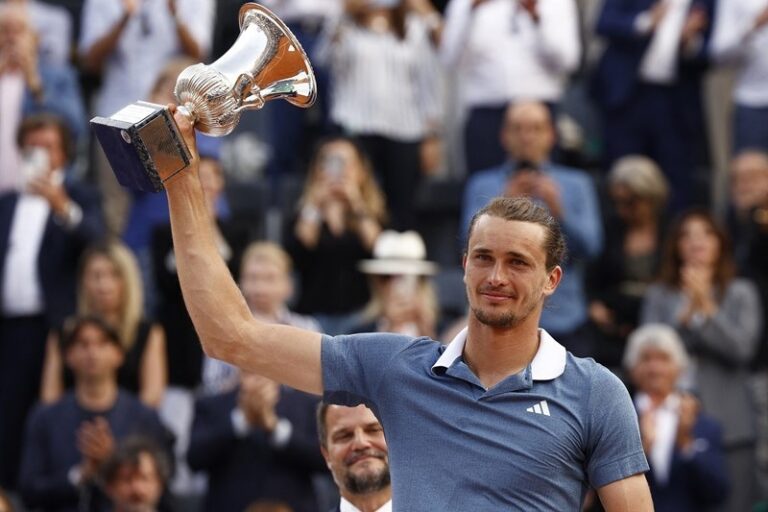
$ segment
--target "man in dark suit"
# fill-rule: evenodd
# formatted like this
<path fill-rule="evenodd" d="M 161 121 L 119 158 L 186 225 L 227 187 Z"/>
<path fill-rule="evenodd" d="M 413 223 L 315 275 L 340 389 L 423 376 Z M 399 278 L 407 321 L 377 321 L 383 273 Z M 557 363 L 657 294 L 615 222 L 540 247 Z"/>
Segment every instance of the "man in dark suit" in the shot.
<path fill-rule="evenodd" d="M 350 407 L 322 403 L 318 408 L 317 419 L 321 450 L 341 494 L 341 500 L 336 512 L 391 512 L 392 508 L 388 452 L 383 428 L 371 410 L 364 406 Z"/>
<path fill-rule="evenodd" d="M 317 399 L 312 396 L 278 384 L 259 375 L 242 373 L 239 388 L 222 394 L 205 397 L 197 401 L 188 450 L 188 465 L 194 470 L 206 471 L 210 480 L 204 510 L 212 512 L 243 510 L 250 504 L 259 501 L 284 502 L 296 512 L 316 512 L 317 504 L 312 485 L 312 477 L 326 470 L 318 448 L 314 418 Z"/>
<path fill-rule="evenodd" d="M 65 169 L 74 156 L 73 142 L 65 123 L 50 115 L 40 114 L 26 118 L 21 124 L 17 139 L 20 148 L 25 155 L 24 164 L 26 183 L 24 190 L 5 193 L 0 198 L 0 412 L 0 485 L 13 488 L 17 466 L 21 434 L 26 413 L 38 394 L 46 336 L 51 327 L 60 325 L 63 319 L 74 311 L 77 267 L 80 255 L 84 248 L 102 236 L 103 228 L 98 194 L 83 185 L 67 182 Z"/>
<path fill-rule="evenodd" d="M 708 63 L 707 52 L 714 11 L 714 0 L 683 0 L 672 2 L 661 0 L 605 0 L 596 28 L 598 34 L 606 39 L 607 46 L 593 77 L 593 95 L 601 110 L 604 124 L 606 167 L 626 154 L 644 154 L 658 162 L 669 179 L 673 190 L 672 209 L 679 210 L 697 200 L 691 193 L 691 184 L 696 178 L 696 165 L 706 160 L 704 124 L 701 102 L 701 79 Z"/>
<path fill-rule="evenodd" d="M 630 334 L 623 362 L 636 388 L 634 399 L 638 411 L 642 441 L 650 467 L 648 479 L 656 512 L 694 512 L 711 510 L 725 502 L 729 491 L 728 473 L 722 447 L 722 429 L 715 419 L 701 412 L 698 400 L 691 395 L 678 390 L 678 383 L 687 366 L 688 358 L 683 344 L 673 327 L 659 324 L 647 324 Z"/>

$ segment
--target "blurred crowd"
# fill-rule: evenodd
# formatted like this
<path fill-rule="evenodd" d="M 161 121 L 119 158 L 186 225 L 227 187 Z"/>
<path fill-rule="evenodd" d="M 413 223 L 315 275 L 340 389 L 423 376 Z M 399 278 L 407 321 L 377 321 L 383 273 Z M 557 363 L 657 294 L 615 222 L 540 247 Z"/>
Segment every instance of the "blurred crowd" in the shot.
<path fill-rule="evenodd" d="M 199 134 L 200 176 L 220 250 L 255 317 L 336 335 L 373 331 L 398 332 L 450 341 L 466 322 L 461 259 L 470 217 L 494 196 L 528 195 L 545 205 L 562 226 L 569 246 L 564 278 L 542 315 L 542 327 L 577 356 L 592 357 L 623 378 L 635 401 L 657 511 L 768 511 L 768 60 L 768 0 L 263 0 L 292 30 L 311 59 L 318 84 L 318 101 L 306 111 L 279 100 L 244 116 L 233 134 L 221 139 Z M 0 511 L 202 510 L 219 511 L 325 511 L 339 507 L 339 492 L 315 417 L 318 399 L 204 356 L 184 303 L 177 276 L 166 197 L 119 187 L 106 156 L 90 132 L 88 119 L 112 115 L 136 100 L 173 103 L 176 78 L 189 64 L 216 62 L 238 38 L 240 0 L 0 0 Z M 245 72 L 262 56 L 239 55 Z M 138 487 L 131 506 L 120 492 Z"/>

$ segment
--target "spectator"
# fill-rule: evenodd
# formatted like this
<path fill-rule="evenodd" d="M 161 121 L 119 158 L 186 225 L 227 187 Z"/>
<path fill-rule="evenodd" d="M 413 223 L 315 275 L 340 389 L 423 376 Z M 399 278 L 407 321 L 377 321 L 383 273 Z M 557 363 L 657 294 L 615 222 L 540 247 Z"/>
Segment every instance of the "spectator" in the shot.
<path fill-rule="evenodd" d="M 65 169 L 73 154 L 70 132 L 61 120 L 49 115 L 34 115 L 22 121 L 17 138 L 20 150 L 27 155 L 24 168 L 27 181 L 22 192 L 10 192 L 0 195 L 0 330 L 0 451 L 0 485 L 13 489 L 17 472 L 20 441 L 27 412 L 38 396 L 47 332 L 75 310 L 76 267 L 83 249 L 102 236 L 103 230 L 98 195 L 83 184 L 75 184 L 65 178 Z"/>
<path fill-rule="evenodd" d="M 95 100 L 94 114 L 102 116 L 112 115 L 132 101 L 147 99 L 165 65 L 173 58 L 184 55 L 196 61 L 202 61 L 207 58 L 213 31 L 213 0 L 168 0 L 164 1 L 114 0 L 87 0 L 83 6 L 81 31 L 78 49 L 83 69 L 101 76 L 102 84 Z M 120 189 L 103 152 L 97 148 L 94 161 L 96 174 L 105 196 L 105 209 L 109 226 L 114 233 L 121 233 L 127 204 L 124 192 Z"/>
<path fill-rule="evenodd" d="M 311 317 L 297 314 L 289 310 L 287 305 L 293 294 L 292 270 L 293 270 L 291 258 L 280 246 L 272 242 L 254 242 L 247 247 L 242 259 L 239 284 L 252 315 L 264 321 L 276 324 L 289 325 L 319 332 L 321 326 Z M 239 379 L 236 368 L 215 359 L 206 358 L 204 364 L 204 378 L 203 387 L 206 392 L 221 393 L 236 387 Z"/>
<path fill-rule="evenodd" d="M 96 315 L 106 320 L 119 334 L 124 353 L 123 363 L 118 372 L 118 383 L 121 388 L 134 394 L 147 406 L 157 408 L 162 401 L 167 379 L 167 369 L 164 331 L 159 325 L 146 319 L 143 314 L 143 295 L 137 262 L 130 250 L 117 241 L 89 247 L 82 256 L 78 294 L 78 312 L 82 315 Z M 40 399 L 43 403 L 48 404 L 58 401 L 66 389 L 72 385 L 71 375 L 65 373 L 59 346 L 59 335 L 55 330 L 48 338 Z"/>
<path fill-rule="evenodd" d="M 39 61 L 35 34 L 30 22 L 27 11 L 23 5 L 5 2 L 0 4 L 0 99 L 3 113 L 0 119 L 0 192 L 22 188 L 24 179 L 21 172 L 21 157 L 16 140 L 17 131 L 23 119 L 31 114 L 45 112 L 55 113 L 61 117 L 76 140 L 85 132 L 85 114 L 82 100 L 74 70 L 63 64 Z"/>
<path fill-rule="evenodd" d="M 95 506 L 102 498 L 94 485 L 99 469 L 112 454 L 115 444 L 130 435 L 146 435 L 165 445 L 167 441 L 166 433 L 154 411 L 141 404 L 132 394 L 120 389 L 117 382 L 117 372 L 123 361 L 123 348 L 117 331 L 97 316 L 76 317 L 67 327 L 61 343 L 62 354 L 75 379 L 74 390 L 65 394 L 59 401 L 49 405 L 42 405 L 31 414 L 26 430 L 20 480 L 22 495 L 28 507 L 46 511 L 76 511 Z"/>
<path fill-rule="evenodd" d="M 627 335 L 638 326 L 641 306 L 647 287 L 657 276 L 663 238 L 665 213 L 668 196 L 668 184 L 662 172 L 652 160 L 644 156 L 630 155 L 616 161 L 606 179 L 611 208 L 605 223 L 605 247 L 600 257 L 592 262 L 588 274 L 587 282 L 590 298 L 589 313 L 591 324 L 595 329 L 596 343 L 594 355 L 597 361 L 619 372 Z"/>
<path fill-rule="evenodd" d="M 8 3 L 16 3 L 22 5 L 27 10 L 30 22 L 34 29 L 38 39 L 38 53 L 41 61 L 64 65 L 68 64 L 72 55 L 73 46 L 72 31 L 72 20 L 68 11 L 60 6 L 36 0 L 8 0 Z"/>
<path fill-rule="evenodd" d="M 464 127 L 464 147 L 468 174 L 501 164 L 506 157 L 504 143 L 499 143 L 498 135 L 504 123 L 506 109 L 509 104 L 523 100 L 537 100 L 556 110 L 564 91 L 568 75 L 577 69 L 580 55 L 579 18 L 574 0 L 450 0 L 446 12 L 446 22 L 441 48 L 442 61 L 449 67 L 456 68 L 462 105 L 467 111 Z"/>
<path fill-rule="evenodd" d="M 576 356 L 592 356 L 592 350 L 585 329 L 588 318 L 584 284 L 586 263 L 599 254 L 602 246 L 602 233 L 597 195 L 591 178 L 581 171 L 552 164 L 549 159 L 555 138 L 550 112 L 544 104 L 536 102 L 522 102 L 509 106 L 501 136 L 509 160 L 501 166 L 477 173 L 468 180 L 464 194 L 461 229 L 463 234 L 467 233 L 472 216 L 491 199 L 497 196 L 531 196 L 545 205 L 562 226 L 566 236 L 570 257 L 564 266 L 564 276 L 554 295 L 550 297 L 541 317 L 541 326 Z"/>
<path fill-rule="evenodd" d="M 758 0 L 729 0 L 719 2 L 714 27 L 711 46 L 711 52 L 719 62 L 734 65 L 738 74 L 733 94 L 735 109 L 733 128 L 733 151 L 738 152 L 750 148 L 758 148 L 768 152 L 768 93 L 763 85 L 768 74 L 768 33 L 765 29 L 768 19 L 768 5 Z"/>
<path fill-rule="evenodd" d="M 388 451 L 383 429 L 373 412 L 365 406 L 349 407 L 322 403 L 318 408 L 317 419 L 321 450 L 341 494 L 341 502 L 336 512 L 358 512 L 365 511 L 388 512 L 392 510 L 390 477 L 388 459 Z"/>
<path fill-rule="evenodd" d="M 171 465 L 165 453 L 148 438 L 135 437 L 124 440 L 107 460 L 101 470 L 101 479 L 107 495 L 111 502 L 113 512 L 157 512 L 159 505 L 171 473 Z"/>
<path fill-rule="evenodd" d="M 647 324 L 631 333 L 624 359 L 624 365 L 636 387 L 635 402 L 639 415 L 641 435 L 650 467 L 648 478 L 656 512 L 696 512 L 713 509 L 725 501 L 728 491 L 728 475 L 722 451 L 722 432 L 718 422 L 700 411 L 699 401 L 692 395 L 679 390 L 677 384 L 680 377 L 687 369 L 688 357 L 681 339 L 673 328 L 659 324 Z"/>
<path fill-rule="evenodd" d="M 345 16 L 331 36 L 326 52 L 333 86 L 330 112 L 331 120 L 350 136 L 355 136 L 370 157 L 386 198 L 393 229 L 414 228 L 414 200 L 421 173 L 420 147 L 425 138 L 440 125 L 440 105 L 439 86 L 441 78 L 430 36 L 441 26 L 441 17 L 428 0 L 397 0 L 388 2 L 347 1 Z"/>
<path fill-rule="evenodd" d="M 593 95 L 602 113 L 606 162 L 609 166 L 618 158 L 631 154 L 645 154 L 658 163 L 668 178 L 672 190 L 671 205 L 673 211 L 679 211 L 699 199 L 693 192 L 700 181 L 696 166 L 707 158 L 703 129 L 704 123 L 701 102 L 701 79 L 708 63 L 708 48 L 715 0 L 688 0 L 675 2 L 640 0 L 605 0 L 597 25 L 597 33 L 606 39 L 606 48 L 595 72 L 593 84 Z"/>
<path fill-rule="evenodd" d="M 359 145 L 347 137 L 332 137 L 320 143 L 310 164 L 310 168 L 303 194 L 299 200 L 299 214 L 288 223 L 289 231 L 286 236 L 286 246 L 295 263 L 301 292 L 295 307 L 298 313 L 314 315 L 320 322 L 324 332 L 343 333 L 354 314 L 366 304 L 370 295 L 365 280 L 356 268 L 357 262 L 369 257 L 375 241 L 381 231 L 386 219 L 385 199 L 375 180 L 370 162 Z"/>
<path fill-rule="evenodd" d="M 724 449 L 732 487 L 726 510 L 735 512 L 751 509 L 754 497 L 754 406 L 749 390 L 749 365 L 757 347 L 762 321 L 758 292 L 750 281 L 735 277 L 735 267 L 727 235 L 708 212 L 692 209 L 680 217 L 671 228 L 661 263 L 660 282 L 651 286 L 646 295 L 641 316 L 642 323 L 662 323 L 675 327 L 694 362 L 692 383 L 701 399 L 703 408 L 720 422 L 723 428 Z"/>
<path fill-rule="evenodd" d="M 373 252 L 374 259 L 361 261 L 360 269 L 369 276 L 372 294 L 371 300 L 363 313 L 363 323 L 349 332 L 390 332 L 418 336 L 436 337 L 439 311 L 435 291 L 430 278 L 438 270 L 435 264 L 426 260 L 426 249 L 423 241 L 417 233 L 412 231 L 400 233 L 388 230 L 381 233 L 376 242 Z"/>
<path fill-rule="evenodd" d="M 268 170 L 272 182 L 273 190 L 278 190 L 280 177 L 288 174 L 299 175 L 306 163 L 306 149 L 312 147 L 312 138 L 328 129 L 328 106 L 330 84 L 327 67 L 315 56 L 322 42 L 324 32 L 335 23 L 342 12 L 345 0 L 262 0 L 261 3 L 270 9 L 283 20 L 302 46 L 312 63 L 317 85 L 317 102 L 312 109 L 298 109 L 286 102 L 271 102 L 267 108 L 270 122 L 267 136 L 271 144 L 272 152 Z"/>
<path fill-rule="evenodd" d="M 193 469 L 206 472 L 210 481 L 204 511 L 242 510 L 255 500 L 273 500 L 285 502 L 296 512 L 313 512 L 318 509 L 312 486 L 312 476 L 325 468 L 318 449 L 314 416 L 317 399 L 255 374 L 242 373 L 239 386 L 234 390 L 221 394 L 200 398 L 196 404 L 188 456 L 189 464 Z"/>
<path fill-rule="evenodd" d="M 746 271 L 750 270 L 742 266 L 745 262 L 750 227 L 755 209 L 760 207 L 768 202 L 768 152 L 754 149 L 746 149 L 736 154 L 731 162 L 730 171 L 730 188 L 729 229 L 734 241 L 736 258 L 742 270 Z"/>

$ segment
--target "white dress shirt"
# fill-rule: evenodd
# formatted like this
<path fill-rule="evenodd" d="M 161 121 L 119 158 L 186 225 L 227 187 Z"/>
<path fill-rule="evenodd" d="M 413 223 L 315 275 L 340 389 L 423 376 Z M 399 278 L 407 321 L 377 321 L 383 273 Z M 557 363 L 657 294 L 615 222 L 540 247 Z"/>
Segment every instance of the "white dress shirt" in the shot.
<path fill-rule="evenodd" d="M 676 78 L 676 74 L 682 31 L 690 8 L 691 0 L 667 0 L 667 11 L 654 33 L 651 41 L 643 57 L 640 67 L 640 76 L 646 82 L 660 84 L 671 84 Z"/>
<path fill-rule="evenodd" d="M 0 192 L 8 190 L 18 190 L 20 183 L 20 155 L 16 140 L 16 133 L 22 117 L 22 106 L 25 89 L 25 83 L 21 72 L 0 73 Z"/>
<path fill-rule="evenodd" d="M 350 502 L 343 497 L 341 497 L 340 506 L 340 512 L 359 512 L 361 511 Z M 375 511 L 376 512 L 392 512 L 392 504 L 391 500 Z"/>
<path fill-rule="evenodd" d="M 3 271 L 2 306 L 4 316 L 22 316 L 40 314 L 44 309 L 44 304 L 37 266 L 41 244 L 50 211 L 49 203 L 39 195 L 19 194 L 10 229 L 8 247 Z"/>
<path fill-rule="evenodd" d="M 288 23 L 309 18 L 332 18 L 341 15 L 343 2 L 342 0 L 262 0 L 260 3 L 270 9 L 284 21 Z"/>
<path fill-rule="evenodd" d="M 655 427 L 655 439 L 648 458 L 652 468 L 655 480 L 662 485 L 668 481 L 670 468 L 674 451 L 679 418 L 680 398 L 678 394 L 670 394 L 663 403 L 653 410 Z M 643 393 L 639 393 L 636 398 L 636 405 L 640 415 L 650 411 L 653 407 L 650 397 Z"/>
<path fill-rule="evenodd" d="M 768 25 L 756 31 L 753 30 L 755 20 L 759 13 L 768 7 L 768 0 L 726 0 L 718 3 L 711 42 L 711 53 L 721 62 L 733 63 L 739 66 L 740 70 L 733 94 L 737 104 L 753 107 L 763 107 L 768 106 L 768 35 Z"/>
<path fill-rule="evenodd" d="M 162 69 L 173 57 L 181 55 L 182 51 L 174 21 L 168 9 L 167 0 L 140 0 L 138 10 L 127 23 L 113 52 L 106 60 L 103 73 L 103 83 L 96 102 L 95 114 L 105 116 L 112 115 L 127 104 L 139 100 L 147 100 L 153 86 Z M 81 37 L 79 43 L 79 52 L 83 54 L 118 23 L 123 15 L 122 2 L 111 0 L 86 0 L 83 8 Z M 176 0 L 177 15 L 206 54 L 210 50 L 214 13 L 212 0 Z"/>
<path fill-rule="evenodd" d="M 505 104 L 515 99 L 532 99 L 551 102 L 559 102 L 569 74 L 577 68 L 580 56 L 579 19 L 574 0 L 539 0 L 537 4 L 539 19 L 538 25 L 516 0 L 489 0 L 472 9 L 472 0 L 451 0 L 447 7 L 441 49 L 441 58 L 447 66 L 455 68 L 460 79 L 460 93 L 464 105 L 471 107 Z"/>

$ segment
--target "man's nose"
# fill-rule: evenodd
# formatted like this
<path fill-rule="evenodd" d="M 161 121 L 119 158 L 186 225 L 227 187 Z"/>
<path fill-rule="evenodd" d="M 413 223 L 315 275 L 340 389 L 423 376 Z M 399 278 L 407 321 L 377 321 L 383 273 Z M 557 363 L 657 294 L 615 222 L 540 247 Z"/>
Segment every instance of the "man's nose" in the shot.
<path fill-rule="evenodd" d="M 370 442 L 369 437 L 361 428 L 355 431 L 353 439 L 353 446 L 355 449 L 366 448 L 370 446 Z"/>
<path fill-rule="evenodd" d="M 491 284 L 497 285 L 505 282 L 507 277 L 506 276 L 506 271 L 501 261 L 497 261 L 493 266 L 489 275 L 488 279 Z"/>

